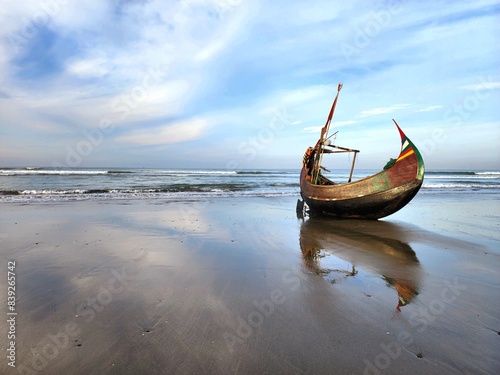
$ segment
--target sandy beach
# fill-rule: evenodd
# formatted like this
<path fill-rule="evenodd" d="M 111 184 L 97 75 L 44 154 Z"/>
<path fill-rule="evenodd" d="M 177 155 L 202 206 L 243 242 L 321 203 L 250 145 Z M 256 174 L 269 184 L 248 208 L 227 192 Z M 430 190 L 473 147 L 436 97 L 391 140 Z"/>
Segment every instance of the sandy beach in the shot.
<path fill-rule="evenodd" d="M 381 221 L 298 219 L 295 212 L 296 197 L 217 198 L 175 201 L 163 199 L 101 200 L 37 203 L 4 203 L 0 205 L 1 281 L 0 299 L 4 316 L 0 322 L 0 344 L 3 354 L 0 366 L 1 374 L 419 374 L 497 374 L 500 370 L 500 299 L 499 197 L 495 195 L 437 200 L 435 195 L 418 195 L 405 209 Z M 8 316 L 8 261 L 15 262 L 15 339 L 8 339 L 13 314 Z M 14 362 L 8 357 L 14 341 Z"/>
<path fill-rule="evenodd" d="M 500 375 L 500 0 L 446 1 L 128 0 L 0 0 L 0 375 Z"/>

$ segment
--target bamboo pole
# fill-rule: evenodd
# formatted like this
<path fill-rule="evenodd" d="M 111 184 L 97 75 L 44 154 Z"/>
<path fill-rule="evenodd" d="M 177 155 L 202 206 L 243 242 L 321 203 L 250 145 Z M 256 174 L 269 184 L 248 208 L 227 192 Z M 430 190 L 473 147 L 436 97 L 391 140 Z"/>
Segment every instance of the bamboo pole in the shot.
<path fill-rule="evenodd" d="M 327 121 L 324 128 L 326 128 L 322 138 L 323 141 L 327 139 L 326 137 L 328 134 L 331 122 L 336 106 L 338 98 L 340 91 L 342 88 L 343 84 L 339 82 L 338 86 L 338 90 L 335 98 Z"/>
<path fill-rule="evenodd" d="M 317 143 L 316 148 L 315 162 L 312 173 L 312 177 L 311 181 L 313 184 L 317 184 L 317 180 L 319 176 L 320 172 L 320 168 L 322 160 L 324 143 L 328 137 L 328 133 L 333 116 L 336 106 L 340 91 L 342 88 L 343 84 L 339 82 L 338 86 L 338 90 L 330 111 L 328 118 L 324 126 L 321 130 L 320 138 Z"/>
<path fill-rule="evenodd" d="M 348 182 L 350 183 L 352 179 L 353 172 L 356 158 L 358 152 L 354 152 L 354 155 L 351 169 L 349 178 Z"/>

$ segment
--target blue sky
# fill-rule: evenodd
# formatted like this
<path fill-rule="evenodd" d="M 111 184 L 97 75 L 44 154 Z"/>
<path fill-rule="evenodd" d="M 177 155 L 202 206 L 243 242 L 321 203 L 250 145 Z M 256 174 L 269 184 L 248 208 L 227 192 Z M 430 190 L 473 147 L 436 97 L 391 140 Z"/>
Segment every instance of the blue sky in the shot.
<path fill-rule="evenodd" d="M 0 166 L 126 167 L 259 168 L 299 168 L 306 147 L 315 143 L 328 114 L 339 82 L 344 82 L 331 129 L 337 131 L 336 144 L 361 150 L 357 164 L 361 168 L 380 168 L 399 152 L 399 136 L 391 121 L 393 117 L 422 152 L 427 168 L 500 169 L 500 4 L 496 1 L 283 1 L 244 0 L 118 1 L 89 0 L 82 2 L 63 0 L 25 1 L 3 0 L 0 14 Z M 349 167 L 348 156 L 340 156 L 337 166 Z"/>

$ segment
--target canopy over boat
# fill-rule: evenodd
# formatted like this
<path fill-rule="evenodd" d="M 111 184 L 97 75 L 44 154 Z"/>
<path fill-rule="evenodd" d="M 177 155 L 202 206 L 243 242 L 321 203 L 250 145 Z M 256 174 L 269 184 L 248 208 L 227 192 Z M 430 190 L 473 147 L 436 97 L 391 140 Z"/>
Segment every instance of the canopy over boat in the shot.
<path fill-rule="evenodd" d="M 307 149 L 304 156 L 300 179 L 300 185 L 302 198 L 309 207 L 311 214 L 325 214 L 345 218 L 354 218 L 377 219 L 393 214 L 411 201 L 422 185 L 425 170 L 422 156 L 410 139 L 406 136 L 394 119 L 401 138 L 401 150 L 398 157 L 389 161 L 383 170 L 371 176 L 353 182 L 352 177 L 357 154 L 361 151 L 332 145 L 330 139 L 336 132 L 329 136 L 328 133 L 342 84 L 339 84 L 337 94 L 334 101 L 325 126 L 321 129 L 320 137 L 315 146 Z M 324 154 L 338 153 L 347 152 L 354 153 L 353 161 L 348 182 L 344 183 L 336 183 L 322 173 L 322 170 L 329 171 L 321 165 Z"/>

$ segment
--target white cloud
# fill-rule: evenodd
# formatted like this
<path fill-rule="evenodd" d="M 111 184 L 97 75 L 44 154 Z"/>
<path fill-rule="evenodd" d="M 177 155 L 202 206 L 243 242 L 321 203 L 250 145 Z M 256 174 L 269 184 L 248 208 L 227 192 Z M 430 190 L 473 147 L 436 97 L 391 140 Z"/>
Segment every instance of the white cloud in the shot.
<path fill-rule="evenodd" d="M 357 123 L 357 121 L 351 120 L 345 120 L 347 121 L 332 122 L 333 126 L 338 127 L 347 125 L 351 125 Z"/>
<path fill-rule="evenodd" d="M 417 112 L 428 112 L 443 108 L 443 106 L 439 105 L 432 105 L 434 106 L 430 106 L 414 111 Z"/>
<path fill-rule="evenodd" d="M 68 72 L 82 78 L 99 77 L 106 75 L 109 71 L 106 67 L 106 59 L 100 58 L 95 58 L 93 59 L 74 61 L 67 65 L 67 70 Z"/>
<path fill-rule="evenodd" d="M 384 114 L 387 114 L 392 113 L 401 109 L 406 108 L 410 105 L 408 104 L 398 104 L 387 107 L 383 107 L 375 108 L 368 110 L 362 111 L 360 115 L 358 116 L 362 117 L 366 117 Z"/>
<path fill-rule="evenodd" d="M 118 125 L 128 125 L 134 122 L 140 121 L 144 123 L 149 120 L 152 120 L 164 117 L 181 115 L 186 104 L 190 99 L 190 94 L 196 91 L 196 84 L 192 84 L 185 79 L 177 79 L 154 85 L 150 87 L 143 85 L 141 80 L 126 91 L 117 95 L 106 101 L 106 106 L 99 115 L 110 117 Z"/>
<path fill-rule="evenodd" d="M 299 105 L 318 100 L 318 99 L 332 101 L 335 96 L 337 84 L 333 84 L 331 85 L 314 85 L 303 87 L 278 94 L 282 96 L 281 99 L 285 104 L 290 105 Z"/>
<path fill-rule="evenodd" d="M 212 43 L 204 48 L 194 56 L 195 61 L 204 62 L 210 59 L 220 51 L 224 48 L 225 44 L 222 40 L 217 40 Z"/>
<path fill-rule="evenodd" d="M 351 120 L 347 120 L 345 121 L 341 121 L 337 122 L 333 121 L 331 125 L 334 128 L 350 125 L 358 123 L 358 121 Z M 303 128 L 303 131 L 308 132 L 313 132 L 311 133 L 317 132 L 318 134 L 321 130 L 323 126 L 312 126 L 314 127 L 309 127 Z"/>
<path fill-rule="evenodd" d="M 222 52 L 238 39 L 247 26 L 248 19 L 244 11 L 238 1 L 231 1 L 223 0 L 221 1 L 216 1 L 213 6 L 217 11 L 222 12 L 225 18 L 218 24 L 216 30 L 209 40 L 209 42 L 198 52 L 194 55 L 194 60 L 200 64 L 212 59 Z M 226 13 L 230 13 L 231 14 L 224 15 Z"/>
<path fill-rule="evenodd" d="M 319 133 L 321 130 L 323 126 L 316 126 L 312 127 L 307 127 L 303 129 L 303 131 L 308 132 L 315 133 L 315 132 Z"/>
<path fill-rule="evenodd" d="M 467 90 L 471 91 L 486 90 L 500 89 L 500 81 L 494 82 L 489 81 L 491 82 L 486 82 L 461 86 L 460 89 Z"/>
<path fill-rule="evenodd" d="M 160 145 L 173 144 L 195 140 L 200 138 L 207 129 L 209 124 L 205 119 L 192 119 L 158 127 L 143 129 L 117 138 L 117 142 L 122 143 L 139 146 Z"/>

